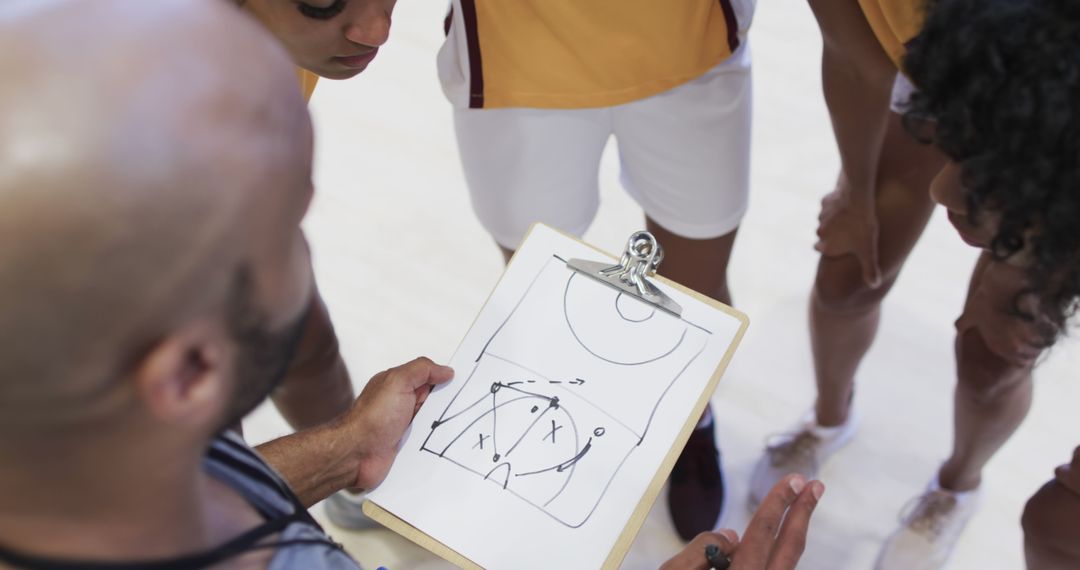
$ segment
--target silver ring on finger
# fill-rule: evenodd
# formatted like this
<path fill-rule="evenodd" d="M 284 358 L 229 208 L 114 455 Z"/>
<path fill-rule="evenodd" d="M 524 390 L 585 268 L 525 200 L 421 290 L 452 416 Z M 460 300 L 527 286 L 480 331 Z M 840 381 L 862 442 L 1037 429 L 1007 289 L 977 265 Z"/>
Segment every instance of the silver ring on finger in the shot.
<path fill-rule="evenodd" d="M 705 546 L 704 555 L 710 569 L 717 570 L 728 570 L 731 565 L 731 557 L 726 553 L 716 544 L 710 544 Z"/>

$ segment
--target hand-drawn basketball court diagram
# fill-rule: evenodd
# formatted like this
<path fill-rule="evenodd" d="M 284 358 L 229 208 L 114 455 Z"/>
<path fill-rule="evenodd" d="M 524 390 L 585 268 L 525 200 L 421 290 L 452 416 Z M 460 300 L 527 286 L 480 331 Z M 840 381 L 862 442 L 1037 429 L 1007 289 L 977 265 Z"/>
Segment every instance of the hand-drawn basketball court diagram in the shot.
<path fill-rule="evenodd" d="M 667 392 L 703 351 L 712 332 L 567 268 L 565 260 L 556 256 L 547 262 L 477 357 L 471 371 L 457 370 L 466 379 L 433 425 L 420 450 L 458 465 L 544 512 L 563 525 L 576 529 L 586 523 L 632 453 L 643 442 Z"/>

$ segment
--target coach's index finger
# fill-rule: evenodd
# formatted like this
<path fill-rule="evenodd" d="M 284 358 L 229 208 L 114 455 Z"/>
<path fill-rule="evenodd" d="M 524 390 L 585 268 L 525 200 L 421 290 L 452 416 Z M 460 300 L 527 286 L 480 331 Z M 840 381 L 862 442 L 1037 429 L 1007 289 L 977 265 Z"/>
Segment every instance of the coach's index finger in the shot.
<path fill-rule="evenodd" d="M 805 488 L 806 484 L 804 476 L 795 474 L 787 476 L 776 484 L 764 499 L 747 527 L 736 555 L 732 570 L 759 570 L 765 568 L 771 556 L 778 530 L 788 508 Z"/>
<path fill-rule="evenodd" d="M 768 570 L 794 570 L 805 549 L 806 539 L 811 518 L 819 500 L 823 496 L 825 489 L 824 485 L 819 481 L 811 481 L 799 495 L 795 501 L 789 508 L 784 519 L 769 562 Z"/>
<path fill-rule="evenodd" d="M 406 383 L 410 389 L 415 390 L 429 384 L 440 384 L 450 380 L 454 374 L 453 369 L 447 366 L 439 365 L 426 357 L 420 357 L 394 369 L 395 375 L 400 376 Z"/>

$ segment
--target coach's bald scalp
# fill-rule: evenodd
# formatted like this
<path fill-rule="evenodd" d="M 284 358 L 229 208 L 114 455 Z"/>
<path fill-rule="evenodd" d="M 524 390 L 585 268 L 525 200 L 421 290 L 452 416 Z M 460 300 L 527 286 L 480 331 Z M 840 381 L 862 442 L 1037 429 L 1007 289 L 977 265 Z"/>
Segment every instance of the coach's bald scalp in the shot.
<path fill-rule="evenodd" d="M 12 422 L 73 410 L 122 371 L 122 354 L 132 357 L 178 322 L 222 304 L 251 227 L 260 223 L 258 206 L 273 181 L 307 185 L 310 174 L 310 125 L 285 53 L 250 19 L 222 0 L 10 0 L 0 10 L 0 108 L 0 338 L 0 417 Z"/>

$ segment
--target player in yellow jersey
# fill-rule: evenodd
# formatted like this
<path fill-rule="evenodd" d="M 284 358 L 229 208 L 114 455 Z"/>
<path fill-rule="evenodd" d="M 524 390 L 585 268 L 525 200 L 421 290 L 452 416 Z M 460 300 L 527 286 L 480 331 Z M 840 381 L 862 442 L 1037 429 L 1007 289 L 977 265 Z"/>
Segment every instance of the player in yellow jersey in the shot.
<path fill-rule="evenodd" d="M 296 65 L 301 89 L 309 100 L 318 78 L 346 79 L 361 73 L 375 57 L 380 46 L 387 41 L 395 0 L 310 0 L 303 2 L 288 0 L 233 0 L 252 14 L 270 30 L 287 49 Z M 326 422 L 350 408 L 355 396 L 351 381 L 339 352 L 337 339 L 325 305 L 316 290 L 312 298 L 306 330 L 288 374 L 273 396 L 274 403 L 294 428 L 301 429 Z M 370 523 L 360 510 L 361 496 L 342 492 L 330 496 L 326 503 L 327 513 L 335 523 L 348 528 L 362 528 Z"/>
<path fill-rule="evenodd" d="M 601 155 L 611 137 L 618 142 L 623 187 L 644 208 L 646 224 L 666 250 L 662 274 L 723 302 L 731 303 L 726 271 L 736 232 L 748 204 L 751 110 L 751 65 L 747 35 L 755 0 L 585 0 L 532 0 L 496 1 L 454 0 L 446 22 L 447 38 L 437 60 L 443 89 L 452 103 L 461 159 L 475 212 L 508 259 L 531 224 L 539 221 L 580 236 L 592 222 L 599 205 L 598 171 Z M 670 481 L 669 504 L 676 530 L 685 541 L 718 525 L 724 501 L 724 488 L 711 413 L 707 411 L 676 464 Z"/>
<path fill-rule="evenodd" d="M 810 1 L 824 37 L 823 83 L 843 166 L 836 190 L 824 200 L 819 232 L 821 257 L 810 306 L 812 342 L 818 391 L 816 403 L 794 431 L 770 445 L 755 471 L 751 496 L 761 498 L 770 483 L 793 470 L 815 477 L 822 463 L 853 437 L 857 421 L 852 404 L 855 371 L 877 332 L 881 303 L 926 224 L 935 202 L 943 205 L 963 240 L 983 250 L 969 285 L 967 301 L 957 322 L 953 450 L 886 542 L 877 561 L 878 570 L 942 568 L 977 505 L 983 467 L 1021 424 L 1031 405 L 1032 373 L 1038 357 L 1063 331 L 1080 295 L 1080 203 L 1076 157 L 1080 150 L 1080 5 L 1066 0 L 892 0 Z M 1080 568 L 1075 536 L 1080 513 L 1077 477 L 1064 468 L 1057 479 L 1032 500 L 1025 516 L 1028 558 L 1033 568 Z"/>

